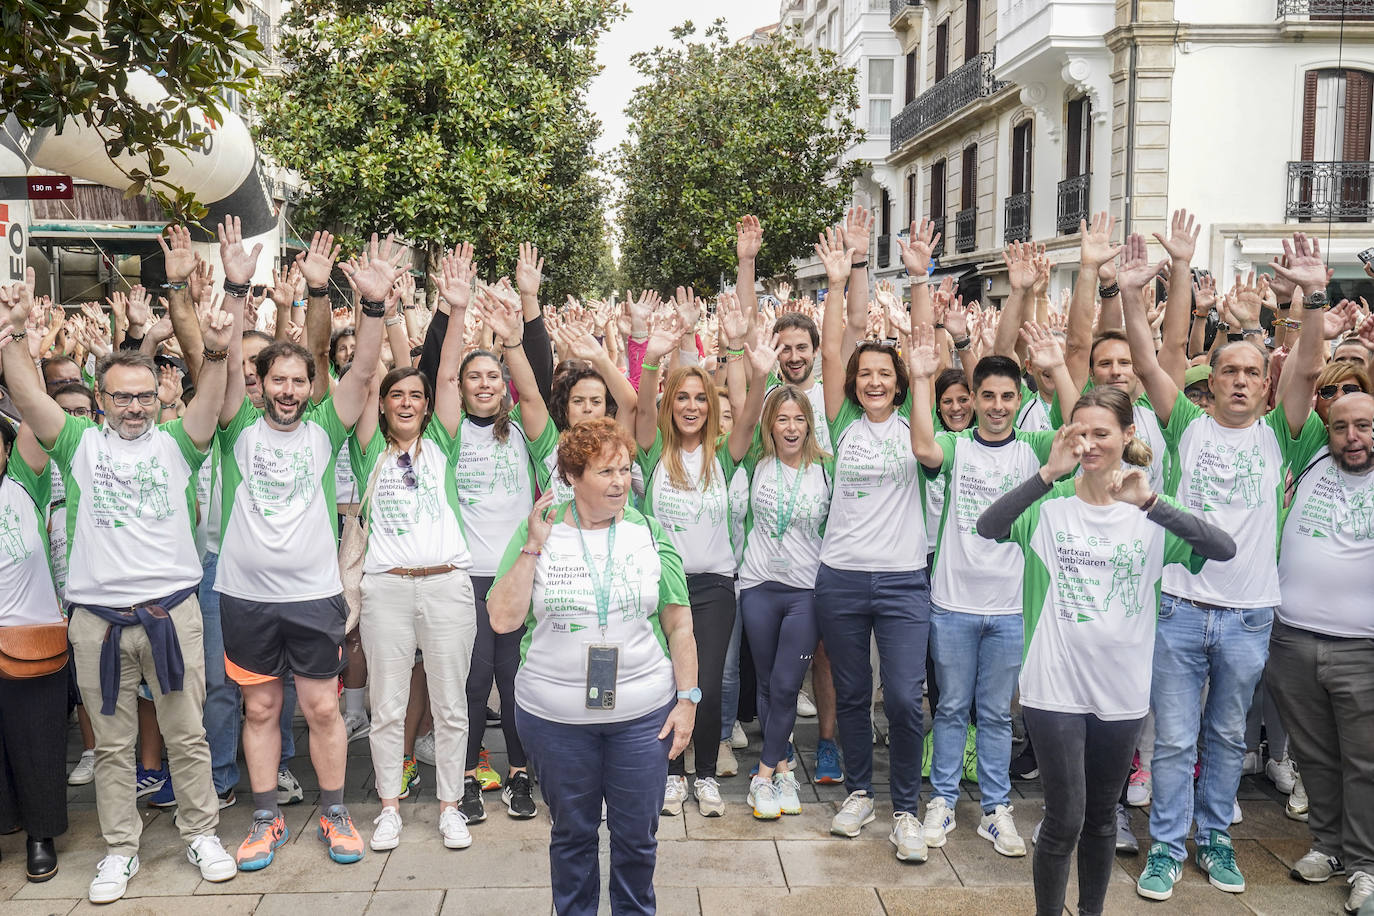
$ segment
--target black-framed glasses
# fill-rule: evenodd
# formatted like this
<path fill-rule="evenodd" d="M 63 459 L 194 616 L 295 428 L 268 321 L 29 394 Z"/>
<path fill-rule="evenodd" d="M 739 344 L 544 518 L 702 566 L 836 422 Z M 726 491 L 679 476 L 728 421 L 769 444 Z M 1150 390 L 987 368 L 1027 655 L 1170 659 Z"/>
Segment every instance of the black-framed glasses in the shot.
<path fill-rule="evenodd" d="M 401 452 L 397 457 L 397 464 L 403 471 L 402 480 L 407 489 L 414 490 L 418 488 L 418 480 L 413 468 L 412 459 L 408 452 Z"/>
<path fill-rule="evenodd" d="M 158 393 L 154 390 L 135 393 L 112 391 L 103 392 L 113 401 L 114 405 L 121 408 L 130 406 L 136 400 L 141 407 L 152 407 L 157 401 Z"/>
<path fill-rule="evenodd" d="M 69 415 L 82 418 L 94 418 L 95 412 L 91 407 L 64 408 L 64 411 Z"/>
<path fill-rule="evenodd" d="M 1340 385 L 1332 384 L 1320 387 L 1317 392 L 1318 396 L 1323 400 L 1331 400 L 1341 395 L 1358 393 L 1364 391 L 1359 384 L 1351 382 Z"/>

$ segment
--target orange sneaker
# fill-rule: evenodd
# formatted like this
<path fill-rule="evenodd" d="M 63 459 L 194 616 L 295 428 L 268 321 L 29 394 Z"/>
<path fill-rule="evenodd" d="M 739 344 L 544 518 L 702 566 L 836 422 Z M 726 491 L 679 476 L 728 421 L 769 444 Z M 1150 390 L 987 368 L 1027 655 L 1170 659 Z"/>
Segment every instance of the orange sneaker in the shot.
<path fill-rule="evenodd" d="M 263 810 L 254 812 L 254 819 L 248 836 L 239 847 L 236 854 L 236 860 L 239 870 L 252 871 L 263 869 L 273 862 L 275 850 L 286 842 L 289 832 L 281 814 Z"/>
<path fill-rule="evenodd" d="M 490 765 L 488 751 L 483 747 L 479 754 L 479 762 L 474 771 L 474 775 L 484 792 L 497 790 L 502 788 L 502 779 L 493 769 Z"/>
<path fill-rule="evenodd" d="M 345 807 L 340 805 L 329 808 L 320 815 L 318 833 L 320 840 L 328 845 L 330 858 L 337 863 L 346 864 L 357 862 L 363 857 L 363 843 Z"/>

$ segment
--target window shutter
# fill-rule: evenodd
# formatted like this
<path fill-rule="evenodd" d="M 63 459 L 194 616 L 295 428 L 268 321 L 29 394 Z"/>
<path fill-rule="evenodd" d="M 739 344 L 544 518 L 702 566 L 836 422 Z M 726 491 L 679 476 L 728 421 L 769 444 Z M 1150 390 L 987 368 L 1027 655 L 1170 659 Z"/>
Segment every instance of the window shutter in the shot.
<path fill-rule="evenodd" d="M 972 60 L 979 53 L 980 47 L 981 17 L 981 3 L 977 0 L 966 0 L 965 9 L 965 46 L 964 61 Z"/>
<path fill-rule="evenodd" d="M 961 194 L 961 209 L 968 209 L 975 206 L 977 190 L 976 186 L 977 176 L 976 160 L 977 152 L 977 146 L 969 146 L 964 149 L 962 156 Z"/>
<path fill-rule="evenodd" d="M 1078 177 L 1081 173 L 1082 154 L 1081 143 L 1083 133 L 1082 128 L 1082 109 L 1081 100 L 1075 100 L 1068 104 L 1066 137 L 1067 141 L 1067 156 L 1065 178 L 1071 178 Z"/>
<path fill-rule="evenodd" d="M 1342 157 L 1344 161 L 1358 162 L 1370 160 L 1371 118 L 1371 109 L 1374 81 L 1370 74 L 1362 71 L 1348 70 L 1346 74 L 1345 120 Z"/>
<path fill-rule="evenodd" d="M 1304 85 L 1303 115 L 1301 144 L 1301 161 L 1313 161 L 1315 154 L 1316 111 L 1316 101 L 1318 78 L 1318 70 L 1306 71 Z"/>

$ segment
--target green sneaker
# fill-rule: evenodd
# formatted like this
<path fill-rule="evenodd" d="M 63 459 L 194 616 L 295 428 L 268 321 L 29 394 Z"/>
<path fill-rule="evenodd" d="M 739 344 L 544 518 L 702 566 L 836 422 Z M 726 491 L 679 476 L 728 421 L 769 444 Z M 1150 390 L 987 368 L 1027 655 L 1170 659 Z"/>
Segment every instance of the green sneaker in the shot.
<path fill-rule="evenodd" d="M 1140 896 L 1148 899 L 1160 901 L 1168 900 L 1172 895 L 1174 886 L 1182 874 L 1182 865 L 1170 855 L 1167 845 L 1163 843 L 1154 843 L 1150 848 L 1146 864 L 1137 883 L 1137 891 Z"/>
<path fill-rule="evenodd" d="M 413 756 L 403 758 L 403 781 L 402 790 L 398 798 L 403 799 L 408 797 L 413 789 L 419 786 L 420 780 L 416 758 Z"/>
<path fill-rule="evenodd" d="M 927 731 L 924 736 L 922 756 L 922 773 L 923 777 L 928 779 L 930 777 L 933 754 L 933 735 L 932 731 Z"/>
<path fill-rule="evenodd" d="M 964 779 L 970 782 L 978 783 L 976 740 L 977 731 L 975 726 L 970 724 L 967 730 L 966 743 L 963 756 L 964 770 Z"/>
<path fill-rule="evenodd" d="M 1208 844 L 1198 845 L 1196 862 L 1208 875 L 1210 884 L 1218 889 L 1230 893 L 1239 893 L 1245 891 L 1245 881 L 1236 863 L 1234 847 L 1228 834 L 1218 830 L 1211 830 Z"/>

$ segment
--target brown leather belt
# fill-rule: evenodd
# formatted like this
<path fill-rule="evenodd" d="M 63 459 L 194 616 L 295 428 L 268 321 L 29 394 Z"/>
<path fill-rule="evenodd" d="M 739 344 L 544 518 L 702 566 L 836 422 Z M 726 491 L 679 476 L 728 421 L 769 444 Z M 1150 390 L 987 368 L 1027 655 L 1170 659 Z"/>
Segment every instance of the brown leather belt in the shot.
<path fill-rule="evenodd" d="M 387 570 L 387 574 L 415 578 L 439 575 L 454 571 L 458 568 L 450 563 L 436 566 L 409 568 L 398 567 Z"/>

